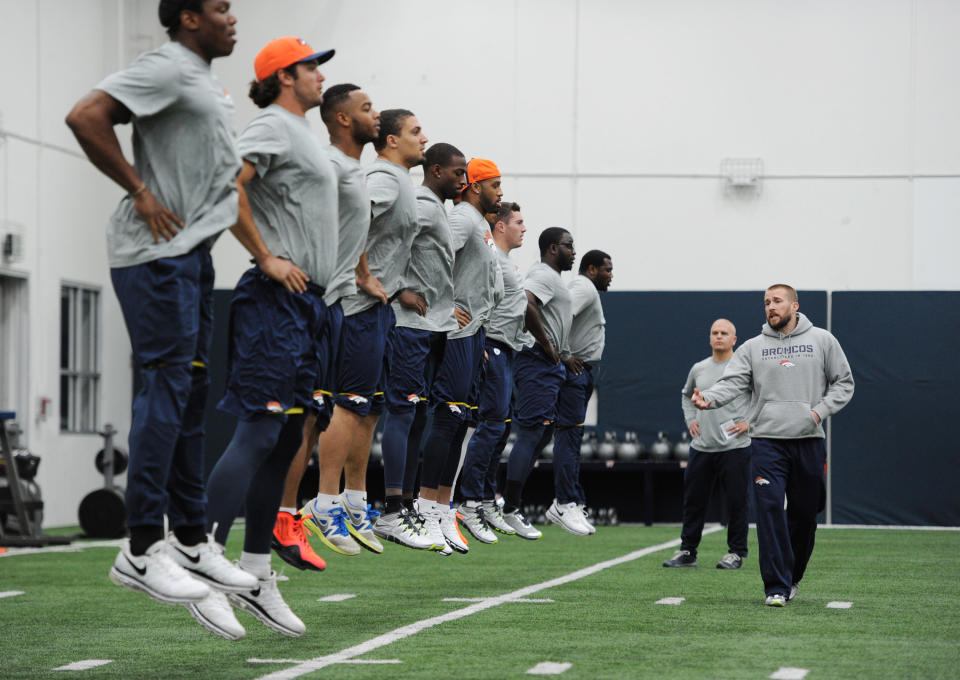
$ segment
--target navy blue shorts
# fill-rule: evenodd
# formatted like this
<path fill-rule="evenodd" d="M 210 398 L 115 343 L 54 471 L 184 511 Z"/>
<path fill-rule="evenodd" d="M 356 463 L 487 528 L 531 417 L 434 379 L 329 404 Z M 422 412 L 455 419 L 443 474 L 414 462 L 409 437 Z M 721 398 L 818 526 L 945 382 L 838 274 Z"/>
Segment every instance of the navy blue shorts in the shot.
<path fill-rule="evenodd" d="M 255 267 L 244 273 L 237 285 L 231 303 L 227 387 L 217 408 L 244 420 L 266 413 L 282 413 L 311 406 L 313 390 L 318 372 L 317 342 L 327 318 L 327 308 L 323 301 L 323 289 L 308 282 L 308 291 L 302 294 L 292 293 Z"/>
<path fill-rule="evenodd" d="M 516 415 L 514 420 L 523 427 L 532 427 L 548 424 L 556 420 L 559 390 L 565 379 L 566 372 L 564 364 L 553 364 L 538 344 L 523 349 L 516 358 L 514 372 L 517 395 Z"/>
<path fill-rule="evenodd" d="M 443 404 L 463 420 L 469 420 L 471 416 L 471 408 L 476 406 L 477 392 L 479 388 L 484 357 L 484 346 L 485 332 L 481 329 L 472 336 L 453 339 L 447 338 L 442 361 L 436 375 L 431 396 L 431 408 L 435 410 Z"/>
<path fill-rule="evenodd" d="M 313 397 L 313 408 L 316 419 L 316 425 L 320 431 L 326 430 L 329 425 L 334 406 L 333 396 L 337 390 L 336 379 L 336 374 L 339 357 L 342 327 L 344 318 L 341 304 L 339 300 L 327 308 L 327 321 L 317 343 L 317 352 L 319 372 L 314 386 Z"/>
<path fill-rule="evenodd" d="M 334 398 L 335 404 L 362 416 L 381 413 L 383 409 L 386 374 L 386 348 L 390 329 L 396 324 L 392 306 L 378 303 L 373 306 L 356 314 L 344 317 L 340 335 L 339 354 L 337 358 Z"/>
<path fill-rule="evenodd" d="M 507 422 L 511 417 L 511 400 L 513 389 L 513 369 L 516 352 L 506 344 L 488 338 L 484 341 L 488 360 L 483 369 L 483 377 L 479 391 L 478 404 L 478 420 L 483 421 L 498 421 Z"/>
<path fill-rule="evenodd" d="M 389 412 L 398 413 L 407 408 L 414 408 L 417 404 L 428 400 L 434 378 L 442 360 L 446 338 L 444 333 L 403 327 L 394 327 L 390 332 L 387 351 L 389 368 L 385 393 L 386 406 Z"/>
<path fill-rule="evenodd" d="M 586 363 L 579 376 L 567 371 L 566 377 L 559 391 L 557 411 L 557 426 L 562 427 L 574 427 L 583 425 L 586 417 L 587 405 L 593 393 L 594 383 L 591 366 Z"/>

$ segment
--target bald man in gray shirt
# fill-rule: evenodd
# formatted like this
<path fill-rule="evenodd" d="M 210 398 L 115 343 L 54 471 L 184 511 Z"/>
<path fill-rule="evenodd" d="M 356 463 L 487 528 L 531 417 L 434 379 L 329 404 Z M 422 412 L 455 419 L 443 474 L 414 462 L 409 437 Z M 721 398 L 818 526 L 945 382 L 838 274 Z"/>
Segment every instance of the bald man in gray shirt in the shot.
<path fill-rule="evenodd" d="M 684 471 L 683 519 L 680 549 L 662 565 L 666 567 L 696 567 L 696 559 L 711 490 L 718 479 L 726 492 L 729 510 L 727 538 L 728 552 L 716 565 L 722 569 L 738 569 L 747 555 L 747 492 L 751 449 L 747 416 L 751 397 L 749 389 L 722 408 L 709 411 L 698 411 L 691 401 L 694 389 L 708 390 L 720 379 L 733 356 L 733 349 L 737 340 L 735 327 L 727 319 L 718 319 L 711 325 L 709 336 L 712 355 L 693 365 L 682 390 L 682 409 L 692 440 L 689 460 Z"/>

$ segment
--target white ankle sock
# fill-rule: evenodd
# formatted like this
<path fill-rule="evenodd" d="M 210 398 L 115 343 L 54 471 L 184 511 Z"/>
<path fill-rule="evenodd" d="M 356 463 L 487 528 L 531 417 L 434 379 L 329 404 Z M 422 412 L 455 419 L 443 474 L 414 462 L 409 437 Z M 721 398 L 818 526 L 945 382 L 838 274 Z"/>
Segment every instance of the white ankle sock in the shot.
<path fill-rule="evenodd" d="M 286 507 L 280 507 L 279 509 L 278 507 L 278 512 L 285 512 L 291 515 L 296 515 L 297 511 L 297 509 L 296 508 Z"/>
<path fill-rule="evenodd" d="M 259 579 L 265 579 L 269 577 L 271 572 L 270 563 L 270 553 L 262 554 L 243 551 L 238 565 L 245 571 L 255 576 Z"/>
<path fill-rule="evenodd" d="M 320 511 L 326 511 L 330 510 L 336 506 L 340 505 L 339 495 L 322 494 L 318 493 L 313 505 Z"/>
<path fill-rule="evenodd" d="M 418 498 L 418 508 L 421 514 L 425 514 L 431 511 L 438 506 L 437 505 L 436 501 L 428 500 L 424 499 L 422 496 Z"/>
<path fill-rule="evenodd" d="M 367 500 L 366 492 L 363 490 L 345 489 L 342 495 L 346 502 L 350 505 L 357 508 L 366 508 Z"/>

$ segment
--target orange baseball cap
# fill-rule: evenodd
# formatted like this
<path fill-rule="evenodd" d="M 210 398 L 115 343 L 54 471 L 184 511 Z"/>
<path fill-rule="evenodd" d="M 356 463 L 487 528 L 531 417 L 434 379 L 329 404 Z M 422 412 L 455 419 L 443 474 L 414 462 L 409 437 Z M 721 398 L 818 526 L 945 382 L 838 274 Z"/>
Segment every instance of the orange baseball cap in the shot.
<path fill-rule="evenodd" d="M 262 81 L 272 75 L 278 70 L 302 62 L 315 60 L 321 64 L 332 58 L 335 53 L 333 49 L 317 52 L 302 39 L 292 36 L 287 36 L 270 41 L 266 46 L 262 48 L 255 58 L 254 67 L 257 80 Z"/>
<path fill-rule="evenodd" d="M 468 185 L 472 183 L 481 181 L 502 176 L 496 164 L 489 160 L 478 158 L 472 158 L 467 165 L 467 181 Z"/>

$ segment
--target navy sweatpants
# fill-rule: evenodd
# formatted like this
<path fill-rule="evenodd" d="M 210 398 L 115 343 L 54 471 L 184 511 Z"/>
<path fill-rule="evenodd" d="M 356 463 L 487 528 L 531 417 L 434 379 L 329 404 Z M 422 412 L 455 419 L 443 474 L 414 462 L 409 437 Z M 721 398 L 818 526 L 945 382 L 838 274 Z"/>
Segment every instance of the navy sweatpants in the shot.
<path fill-rule="evenodd" d="M 719 481 L 726 493 L 729 513 L 727 540 L 729 552 L 746 557 L 748 529 L 747 518 L 747 503 L 748 479 L 750 472 L 751 446 L 724 451 L 706 452 L 691 448 L 688 462 L 684 472 L 684 488 L 681 549 L 690 551 L 695 557 L 700 543 L 708 504 L 715 482 Z"/>
<path fill-rule="evenodd" d="M 554 438 L 554 471 L 555 493 L 558 503 L 563 504 L 574 502 L 585 505 L 586 501 L 580 481 L 580 448 L 582 443 L 584 422 L 588 403 L 594 389 L 593 366 L 585 364 L 579 376 L 568 370 L 559 391 L 557 409 L 557 428 Z"/>
<path fill-rule="evenodd" d="M 134 357 L 141 370 L 142 387 L 134 399 L 133 416 L 129 437 L 130 457 L 126 494 L 127 522 L 128 527 L 162 527 L 164 514 L 168 514 L 171 528 L 205 525 L 206 503 L 204 480 L 204 413 L 209 383 L 207 364 L 213 321 L 213 295 L 214 271 L 209 248 L 199 246 L 183 256 L 160 259 L 135 266 L 111 269 L 111 277 L 130 338 Z"/>
<path fill-rule="evenodd" d="M 824 476 L 826 457 L 825 441 L 821 438 L 785 439 L 752 438 L 752 475 L 756 503 L 759 564 L 766 595 L 788 595 L 792 584 L 799 583 L 803 576 L 813 550 L 817 524 L 816 515 L 824 507 L 826 494 Z M 783 507 L 785 497 L 787 502 L 786 512 Z"/>

